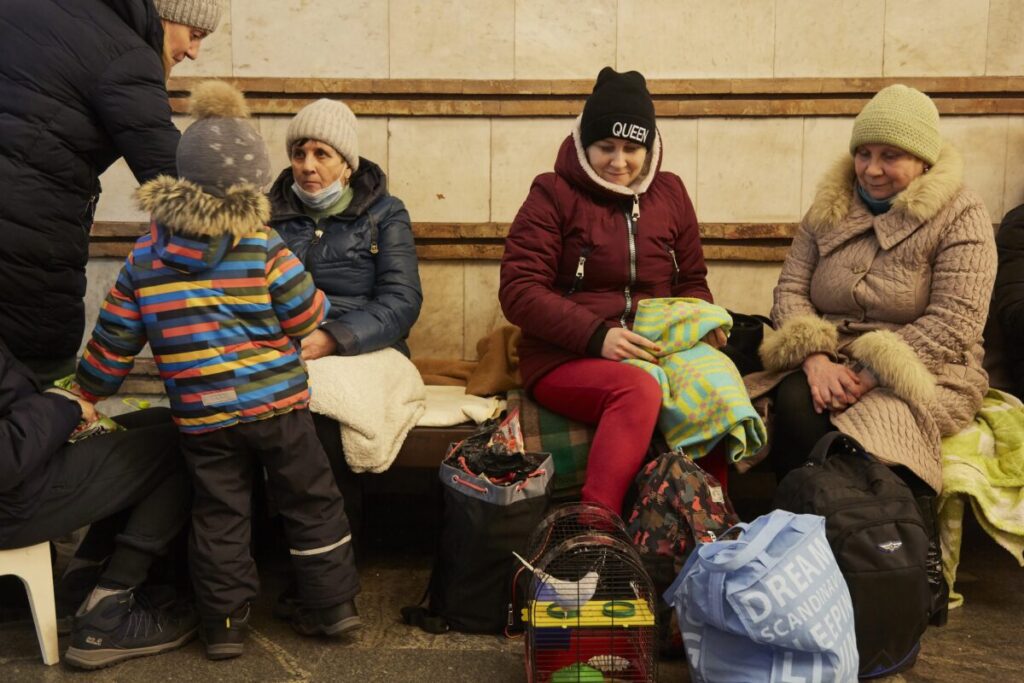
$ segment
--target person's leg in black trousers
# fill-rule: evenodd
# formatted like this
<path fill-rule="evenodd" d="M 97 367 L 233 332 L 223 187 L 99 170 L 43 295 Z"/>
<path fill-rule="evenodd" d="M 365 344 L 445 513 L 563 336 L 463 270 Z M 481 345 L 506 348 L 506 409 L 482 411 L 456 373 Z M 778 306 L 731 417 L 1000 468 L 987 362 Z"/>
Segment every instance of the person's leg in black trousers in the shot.
<path fill-rule="evenodd" d="M 53 458 L 48 481 L 35 514 L 8 538 L 7 545 L 15 547 L 41 542 L 95 522 L 97 528 L 86 550 L 109 546 L 109 534 L 124 520 L 113 541 L 113 551 L 97 585 L 75 617 L 71 645 L 64 659 L 82 668 L 100 668 L 133 657 L 160 652 L 185 644 L 195 633 L 196 620 L 188 610 L 154 610 L 134 591 L 144 580 L 155 558 L 162 555 L 188 518 L 190 488 L 178 447 L 177 432 L 166 409 L 155 409 L 126 420 L 132 427 L 126 431 L 94 436 L 64 447 Z"/>
<path fill-rule="evenodd" d="M 54 457 L 49 484 L 34 515 L 10 536 L 7 545 L 15 547 L 41 542 L 70 532 L 89 524 L 97 523 L 97 531 L 85 550 L 102 555 L 100 548 L 112 548 L 110 561 L 100 578 L 124 587 L 133 587 L 142 583 L 155 557 L 160 556 L 188 519 L 191 488 L 178 447 L 178 433 L 166 409 L 150 409 L 123 420 L 132 427 L 124 431 L 91 437 L 65 447 Z M 125 520 L 124 525 L 113 539 L 105 538 L 116 524 L 103 522 L 108 517 Z"/>
<path fill-rule="evenodd" d="M 356 550 L 358 555 L 363 518 L 363 491 L 359 476 L 348 467 L 340 437 L 340 426 L 338 422 L 327 416 L 311 412 L 317 436 L 327 456 L 335 481 L 344 501 L 346 515 L 356 536 Z"/>
<path fill-rule="evenodd" d="M 342 499 L 326 455 L 319 440 L 309 410 L 302 409 L 252 424 L 246 438 L 254 454 L 265 467 L 270 493 L 283 519 L 296 581 L 296 602 L 290 620 L 301 634 L 339 635 L 358 627 L 361 623 L 353 601 L 360 588 L 352 547 L 352 536 Z"/>
<path fill-rule="evenodd" d="M 815 444 L 827 433 L 834 430 L 828 412 L 816 413 L 805 374 L 800 370 L 786 377 L 775 389 L 773 408 L 772 440 L 770 458 L 777 480 L 781 480 L 788 472 L 804 464 Z"/>

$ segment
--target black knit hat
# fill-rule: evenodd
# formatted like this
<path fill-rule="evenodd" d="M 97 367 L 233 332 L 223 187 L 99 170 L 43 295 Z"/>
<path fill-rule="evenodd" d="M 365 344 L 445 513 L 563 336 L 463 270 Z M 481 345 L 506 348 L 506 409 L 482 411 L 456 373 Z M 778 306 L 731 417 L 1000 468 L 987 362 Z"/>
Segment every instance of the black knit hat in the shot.
<path fill-rule="evenodd" d="M 619 138 L 639 143 L 650 149 L 655 139 L 655 115 L 654 106 L 643 75 L 635 70 L 619 74 L 611 67 L 605 67 L 599 73 L 591 95 L 586 101 L 581 118 L 581 142 L 584 147 L 607 137 Z"/>

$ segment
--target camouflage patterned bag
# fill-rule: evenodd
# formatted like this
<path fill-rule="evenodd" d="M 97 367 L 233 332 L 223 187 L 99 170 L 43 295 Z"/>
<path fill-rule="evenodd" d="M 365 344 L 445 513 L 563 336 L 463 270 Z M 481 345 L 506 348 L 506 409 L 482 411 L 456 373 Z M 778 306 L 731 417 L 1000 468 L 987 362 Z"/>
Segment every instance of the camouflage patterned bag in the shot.
<path fill-rule="evenodd" d="M 678 628 L 672 624 L 674 612 L 661 596 L 673 581 L 697 544 L 715 541 L 723 533 L 740 521 L 723 488 L 715 478 L 703 470 L 683 451 L 669 451 L 648 463 L 637 476 L 638 497 L 627 524 L 627 529 L 659 596 L 658 613 L 659 636 L 663 656 L 684 654 Z"/>

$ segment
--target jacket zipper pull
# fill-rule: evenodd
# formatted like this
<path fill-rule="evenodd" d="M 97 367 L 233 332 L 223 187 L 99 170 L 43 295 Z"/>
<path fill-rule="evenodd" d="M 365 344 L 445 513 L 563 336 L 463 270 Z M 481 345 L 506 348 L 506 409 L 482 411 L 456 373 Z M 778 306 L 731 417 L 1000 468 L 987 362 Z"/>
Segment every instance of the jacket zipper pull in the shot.
<path fill-rule="evenodd" d="M 379 251 L 379 249 L 378 245 L 376 241 L 371 241 L 370 248 L 370 252 L 372 255 L 376 255 Z"/>
<path fill-rule="evenodd" d="M 585 262 L 591 250 L 587 247 L 583 248 L 579 257 L 572 285 L 566 295 L 570 295 L 575 292 L 583 280 L 585 271 Z"/>
<path fill-rule="evenodd" d="M 312 241 L 313 246 L 317 245 L 321 239 L 323 235 L 323 229 L 317 228 L 314 232 L 314 237 Z"/>
<path fill-rule="evenodd" d="M 671 245 L 667 245 L 667 250 L 672 260 L 673 264 L 674 271 L 673 275 L 672 284 L 674 285 L 678 284 L 679 267 L 676 254 Z"/>
<path fill-rule="evenodd" d="M 637 222 L 640 216 L 639 197 L 638 193 L 633 195 L 632 214 L 632 218 L 635 224 Z"/>

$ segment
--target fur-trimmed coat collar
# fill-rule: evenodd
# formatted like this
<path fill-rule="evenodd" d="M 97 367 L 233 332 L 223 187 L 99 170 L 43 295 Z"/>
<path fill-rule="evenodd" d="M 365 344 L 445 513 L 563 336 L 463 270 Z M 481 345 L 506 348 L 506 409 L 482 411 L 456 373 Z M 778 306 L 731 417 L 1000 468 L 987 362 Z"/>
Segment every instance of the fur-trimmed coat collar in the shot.
<path fill-rule="evenodd" d="M 809 229 L 817 234 L 819 250 L 825 255 L 855 235 L 874 227 L 882 249 L 889 249 L 907 237 L 922 224 L 936 216 L 962 188 L 963 162 L 958 151 L 947 142 L 943 148 L 937 161 L 928 172 L 915 179 L 905 190 L 896 196 L 889 211 L 878 216 L 873 216 L 856 193 L 856 180 L 852 155 L 845 154 L 831 169 L 820 184 L 806 220 Z"/>
<path fill-rule="evenodd" d="M 229 235 L 237 238 L 263 228 L 270 219 L 270 203 L 258 188 L 247 183 L 229 187 L 223 198 L 204 192 L 200 186 L 185 179 L 179 179 L 168 176 L 159 176 L 140 187 L 135 194 L 138 206 L 149 213 L 154 221 L 170 233 L 193 237 L 210 238 Z"/>

